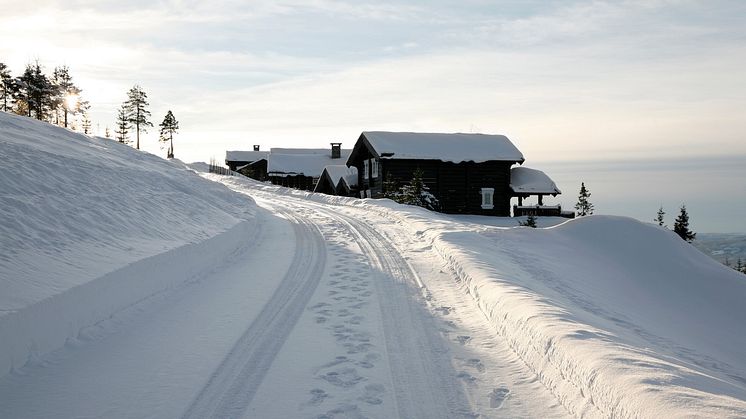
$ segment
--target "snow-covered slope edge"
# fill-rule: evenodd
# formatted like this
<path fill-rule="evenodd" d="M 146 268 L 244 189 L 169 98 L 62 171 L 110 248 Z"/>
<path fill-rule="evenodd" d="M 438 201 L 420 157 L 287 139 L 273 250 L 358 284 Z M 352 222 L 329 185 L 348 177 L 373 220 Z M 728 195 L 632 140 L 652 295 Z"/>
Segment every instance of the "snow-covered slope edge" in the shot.
<path fill-rule="evenodd" d="M 455 274 L 461 289 L 466 289 L 498 332 L 567 409 L 578 417 L 746 417 L 746 335 L 742 332 L 746 317 L 746 281 L 679 239 L 673 233 L 629 218 L 602 216 L 587 217 L 545 229 L 483 227 L 457 222 L 452 218 L 384 200 L 360 200 L 304 193 L 235 178 L 222 181 L 332 204 L 363 208 L 392 220 L 418 240 L 432 245 Z"/>
<path fill-rule="evenodd" d="M 252 231 L 255 207 L 253 202 L 197 175 L 179 161 L 168 161 L 107 139 L 92 138 L 41 122 L 0 112 L 0 236 L 0 375 L 20 366 L 34 354 L 47 352 L 63 345 L 67 338 L 74 338 L 81 328 L 106 318 L 119 310 L 162 290 L 199 277 L 199 266 L 193 255 L 216 258 Z"/>

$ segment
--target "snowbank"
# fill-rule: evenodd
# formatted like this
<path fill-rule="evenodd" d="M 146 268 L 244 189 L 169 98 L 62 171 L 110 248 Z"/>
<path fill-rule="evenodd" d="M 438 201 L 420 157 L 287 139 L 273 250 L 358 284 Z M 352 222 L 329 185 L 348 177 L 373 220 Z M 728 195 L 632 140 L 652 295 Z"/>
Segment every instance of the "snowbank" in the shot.
<path fill-rule="evenodd" d="M 418 241 L 431 244 L 447 263 L 461 286 L 453 289 L 466 289 L 498 332 L 540 380 L 572 414 L 581 417 L 746 417 L 746 336 L 743 332 L 746 321 L 746 283 L 742 275 L 722 266 L 669 231 L 628 218 L 607 216 L 592 216 L 561 222 L 549 220 L 551 227 L 535 229 L 520 227 L 497 227 L 473 223 L 480 217 L 461 218 L 446 216 L 384 200 L 362 200 L 313 194 L 255 183 L 252 187 L 331 204 L 362 208 L 392 220 Z M 227 182 L 247 182 L 236 177 Z M 517 220 L 502 219 L 506 225 Z"/>
<path fill-rule="evenodd" d="M 0 200 L 0 328 L 0 374 L 7 372 L 8 367 L 22 362 L 23 352 L 46 351 L 64 343 L 64 337 L 73 336 L 80 326 L 108 316 L 112 311 L 151 294 L 155 289 L 174 285 L 175 278 L 158 279 L 141 272 L 114 280 L 110 275 L 134 263 L 180 247 L 205 241 L 253 219 L 254 202 L 200 176 L 179 161 L 168 161 L 107 139 L 92 138 L 28 118 L 0 113 Z M 120 286 L 124 280 L 144 281 L 126 293 Z M 61 327 L 52 332 L 43 322 Z M 86 314 L 79 305 L 92 307 Z"/>

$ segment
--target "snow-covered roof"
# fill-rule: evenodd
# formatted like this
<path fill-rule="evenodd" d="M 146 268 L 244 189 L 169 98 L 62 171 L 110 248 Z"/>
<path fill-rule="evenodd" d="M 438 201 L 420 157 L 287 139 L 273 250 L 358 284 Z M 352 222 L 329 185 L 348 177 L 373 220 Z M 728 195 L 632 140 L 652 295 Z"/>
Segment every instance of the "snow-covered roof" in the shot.
<path fill-rule="evenodd" d="M 532 194 L 549 194 L 553 195 L 561 193 L 554 181 L 542 171 L 525 167 L 515 167 L 511 169 L 511 178 L 510 187 L 515 193 Z"/>
<path fill-rule="evenodd" d="M 270 152 L 264 151 L 242 151 L 234 150 L 232 151 L 226 151 L 226 161 L 239 161 L 252 162 L 264 159 L 266 159 Z"/>
<path fill-rule="evenodd" d="M 330 165 L 323 168 L 322 176 L 324 171 L 328 174 L 332 182 L 336 186 L 341 181 L 339 180 L 344 180 L 348 186 L 356 186 L 358 177 L 357 168 L 355 167 L 348 167 L 345 165 Z"/>
<path fill-rule="evenodd" d="M 330 148 L 271 148 L 270 150 L 272 154 L 281 154 L 304 155 L 328 155 L 332 152 Z"/>
<path fill-rule="evenodd" d="M 307 176 L 319 177 L 326 166 L 338 164 L 346 162 L 351 150 L 342 149 L 340 158 L 336 159 L 331 159 L 331 150 L 324 149 L 325 154 L 282 154 L 276 153 L 274 148 L 268 158 L 267 173 L 275 175 L 279 174 L 294 175 L 301 174 Z"/>
<path fill-rule="evenodd" d="M 520 162 L 524 161 L 523 155 L 507 137 L 503 135 L 469 134 L 457 133 L 450 134 L 440 133 L 386 132 L 379 131 L 363 132 L 361 136 L 365 138 L 378 155 L 382 158 L 401 159 L 431 159 L 458 163 L 467 161 L 482 162 L 491 160 Z"/>

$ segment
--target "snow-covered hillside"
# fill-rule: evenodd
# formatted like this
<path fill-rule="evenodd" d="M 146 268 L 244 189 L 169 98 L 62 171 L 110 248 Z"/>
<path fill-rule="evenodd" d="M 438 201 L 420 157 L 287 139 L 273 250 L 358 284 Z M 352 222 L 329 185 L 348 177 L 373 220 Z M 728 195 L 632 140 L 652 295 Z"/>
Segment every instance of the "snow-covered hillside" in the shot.
<path fill-rule="evenodd" d="M 178 161 L 168 161 L 108 139 L 92 138 L 28 118 L 0 113 L 0 236 L 0 374 L 25 361 L 31 351 L 45 352 L 60 345 L 76 332 L 75 327 L 98 321 L 120 308 L 168 286 L 175 278 L 153 278 L 143 273 L 136 275 L 148 285 L 124 290 L 114 285 L 104 286 L 102 279 L 134 263 L 190 243 L 198 243 L 215 236 L 253 218 L 254 204 L 250 199 L 232 193 L 223 186 L 204 180 Z M 61 326 L 53 323 L 45 324 L 48 318 L 67 314 L 67 306 L 91 309 L 78 320 L 66 318 Z M 33 325 L 25 321 L 33 318 Z"/>
<path fill-rule="evenodd" d="M 518 227 L 516 219 L 442 215 L 388 201 L 331 197 L 262 184 L 240 176 L 228 177 L 201 173 L 205 167 L 161 159 L 105 139 L 87 137 L 29 119 L 0 113 L 0 247 L 0 417 L 609 417 L 746 417 L 746 282 L 741 275 L 710 259 L 669 231 L 627 218 L 599 215 L 575 220 L 540 218 L 538 229 Z"/>

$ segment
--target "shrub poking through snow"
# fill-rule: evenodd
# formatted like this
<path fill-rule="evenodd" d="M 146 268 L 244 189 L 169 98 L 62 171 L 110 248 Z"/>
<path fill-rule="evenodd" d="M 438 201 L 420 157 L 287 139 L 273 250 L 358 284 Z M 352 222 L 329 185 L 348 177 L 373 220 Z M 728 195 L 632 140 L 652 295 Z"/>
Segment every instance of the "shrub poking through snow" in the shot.
<path fill-rule="evenodd" d="M 658 210 L 656 218 L 654 220 L 659 226 L 664 227 L 664 220 L 665 210 L 664 212 L 662 205 Z"/>
<path fill-rule="evenodd" d="M 413 172 L 413 176 L 409 184 L 401 186 L 395 194 L 391 197 L 394 201 L 405 204 L 423 207 L 433 211 L 439 211 L 440 207 L 438 199 L 429 191 L 429 187 L 423 181 L 424 172 L 419 167 Z"/>
<path fill-rule="evenodd" d="M 584 216 L 593 214 L 594 208 L 593 204 L 589 200 L 591 194 L 588 189 L 584 185 L 584 181 L 581 185 L 581 188 L 579 192 L 579 196 L 577 204 L 576 203 L 575 208 L 578 212 L 578 216 Z"/>
<path fill-rule="evenodd" d="M 679 216 L 676 219 L 674 225 L 674 232 L 687 242 L 691 242 L 696 238 L 696 233 L 693 233 L 689 228 L 689 217 L 685 205 L 682 205 Z"/>
<path fill-rule="evenodd" d="M 523 226 L 528 227 L 535 228 L 537 227 L 536 218 L 537 217 L 532 214 L 530 216 L 529 214 L 525 222 L 521 221 L 519 221 L 519 226 Z"/>

